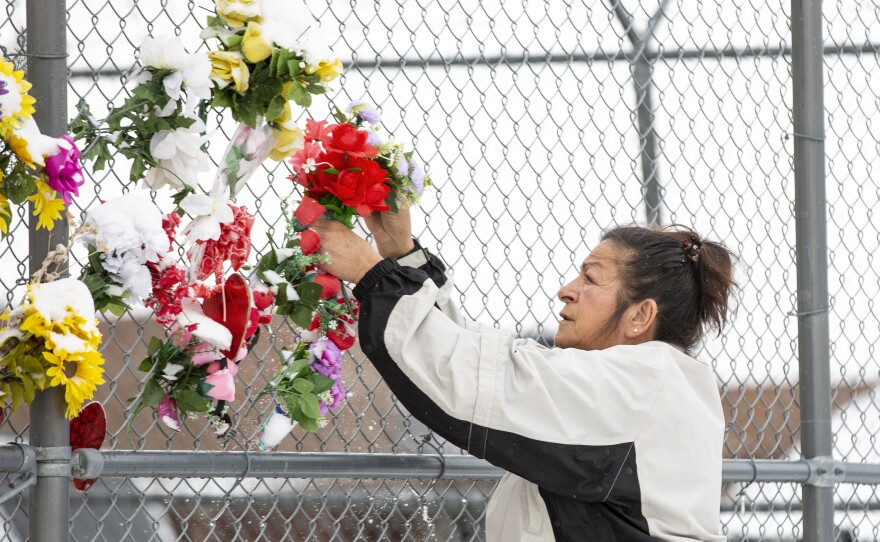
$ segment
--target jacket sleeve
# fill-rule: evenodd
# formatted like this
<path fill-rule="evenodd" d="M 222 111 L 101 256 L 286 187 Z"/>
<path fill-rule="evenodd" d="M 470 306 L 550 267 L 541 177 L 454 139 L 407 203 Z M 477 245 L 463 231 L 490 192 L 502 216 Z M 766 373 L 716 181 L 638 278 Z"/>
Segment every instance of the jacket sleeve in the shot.
<path fill-rule="evenodd" d="M 462 327 L 436 306 L 441 290 L 423 269 L 401 266 L 395 259 L 385 259 L 368 272 L 353 291 L 362 304 L 359 327 L 360 345 L 396 396 L 413 415 L 455 445 L 557 494 L 593 501 L 607 498 L 618 474 L 628 462 L 633 443 L 668 369 L 660 350 L 654 354 L 649 347 L 620 347 L 599 352 L 545 348 L 533 341 Z"/>

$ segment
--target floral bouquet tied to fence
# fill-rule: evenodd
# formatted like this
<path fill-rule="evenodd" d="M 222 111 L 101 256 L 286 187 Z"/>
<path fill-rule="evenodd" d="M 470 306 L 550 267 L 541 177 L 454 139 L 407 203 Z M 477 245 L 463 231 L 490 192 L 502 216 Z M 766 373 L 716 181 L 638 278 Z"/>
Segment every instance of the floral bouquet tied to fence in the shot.
<path fill-rule="evenodd" d="M 38 229 L 52 230 L 56 221 L 62 218 L 62 210 L 72 202 L 72 196 L 79 196 L 78 189 L 85 183 L 79 160 L 80 152 L 69 135 L 54 138 L 42 134 L 33 118 L 35 99 L 27 93 L 32 85 L 24 79 L 24 73 L 0 56 L 0 235 L 8 235 L 12 216 L 10 204 L 22 204 L 30 200 L 34 205 L 34 215 L 38 217 Z M 42 172 L 36 173 L 37 166 L 42 167 Z"/>
<path fill-rule="evenodd" d="M 294 173 L 291 178 L 304 187 L 305 195 L 290 220 L 283 245 L 270 251 L 257 266 L 255 291 L 264 291 L 275 299 L 276 313 L 289 316 L 302 330 L 297 345 L 281 351 L 281 370 L 258 397 L 272 392 L 281 401 L 261 431 L 258 446 L 264 450 L 274 448 L 296 423 L 312 432 L 326 424 L 325 412 L 342 404 L 345 396 L 340 363 L 342 353 L 354 345 L 358 305 L 337 278 L 320 271 L 316 266 L 326 257 L 319 254 L 320 238 L 310 227 L 318 218 L 325 216 L 352 227 L 354 217 L 395 210 L 417 203 L 424 187 L 432 183 L 404 145 L 382 137 L 378 131 L 381 120 L 377 110 L 363 102 L 353 102 L 345 112 L 336 111 L 337 124 L 307 120 L 304 147 L 289 160 Z"/>

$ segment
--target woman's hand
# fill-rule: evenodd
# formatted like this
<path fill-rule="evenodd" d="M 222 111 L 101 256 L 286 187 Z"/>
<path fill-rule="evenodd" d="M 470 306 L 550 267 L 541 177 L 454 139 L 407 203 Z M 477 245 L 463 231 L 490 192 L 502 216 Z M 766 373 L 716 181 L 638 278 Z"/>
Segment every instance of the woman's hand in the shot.
<path fill-rule="evenodd" d="M 312 227 L 320 237 L 320 244 L 322 252 L 330 257 L 329 263 L 317 264 L 322 269 L 345 281 L 356 283 L 374 266 L 383 259 L 369 243 L 339 222 L 326 219 L 319 219 Z"/>
<path fill-rule="evenodd" d="M 409 209 L 400 209 L 398 213 L 385 212 L 381 213 L 374 212 L 365 218 L 365 222 L 377 245 L 378 251 L 381 256 L 398 258 L 407 254 L 413 250 L 414 246 L 412 235 L 411 219 Z"/>

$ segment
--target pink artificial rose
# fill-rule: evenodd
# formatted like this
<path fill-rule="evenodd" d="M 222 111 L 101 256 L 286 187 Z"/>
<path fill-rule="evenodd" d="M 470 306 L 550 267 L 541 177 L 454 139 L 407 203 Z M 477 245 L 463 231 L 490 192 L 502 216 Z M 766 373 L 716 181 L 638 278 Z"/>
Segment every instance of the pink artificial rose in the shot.
<path fill-rule="evenodd" d="M 235 387 L 234 378 L 238 371 L 238 367 L 233 363 L 224 369 L 220 369 L 205 378 L 205 383 L 212 386 L 207 392 L 209 396 L 216 400 L 231 401 L 235 400 Z"/>
<path fill-rule="evenodd" d="M 195 346 L 191 362 L 195 366 L 201 366 L 223 358 L 223 356 L 214 346 L 207 342 L 203 341 Z"/>

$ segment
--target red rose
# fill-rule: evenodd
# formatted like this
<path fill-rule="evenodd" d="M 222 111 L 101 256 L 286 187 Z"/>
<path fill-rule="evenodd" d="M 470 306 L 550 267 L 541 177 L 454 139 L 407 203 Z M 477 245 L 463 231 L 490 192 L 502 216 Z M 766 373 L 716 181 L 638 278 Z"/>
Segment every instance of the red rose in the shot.
<path fill-rule="evenodd" d="M 367 144 L 368 132 L 364 130 L 360 130 L 356 127 L 347 123 L 343 123 L 330 128 L 330 139 L 323 142 L 326 150 L 342 153 L 355 157 L 374 157 L 378 154 L 378 150 L 375 146 Z"/>
<path fill-rule="evenodd" d="M 302 226 L 309 226 L 315 223 L 318 218 L 326 211 L 326 208 L 314 199 L 309 197 L 304 197 L 297 208 L 294 212 L 294 216 Z"/>
<path fill-rule="evenodd" d="M 318 273 L 313 281 L 322 286 L 321 299 L 329 299 L 334 297 L 341 291 L 341 284 L 339 279 L 331 274 L 323 273 Z"/>
<path fill-rule="evenodd" d="M 334 177 L 328 175 L 322 179 L 322 189 L 338 197 L 344 205 L 354 207 L 360 216 L 367 216 L 374 211 L 384 212 L 391 209 L 385 202 L 390 190 L 388 183 L 388 173 L 374 161 L 359 159 L 351 159 L 349 163 L 349 168 L 341 171 Z"/>
<path fill-rule="evenodd" d="M 320 249 L 320 236 L 313 230 L 309 229 L 300 233 L 300 249 L 304 255 L 309 255 Z"/>

